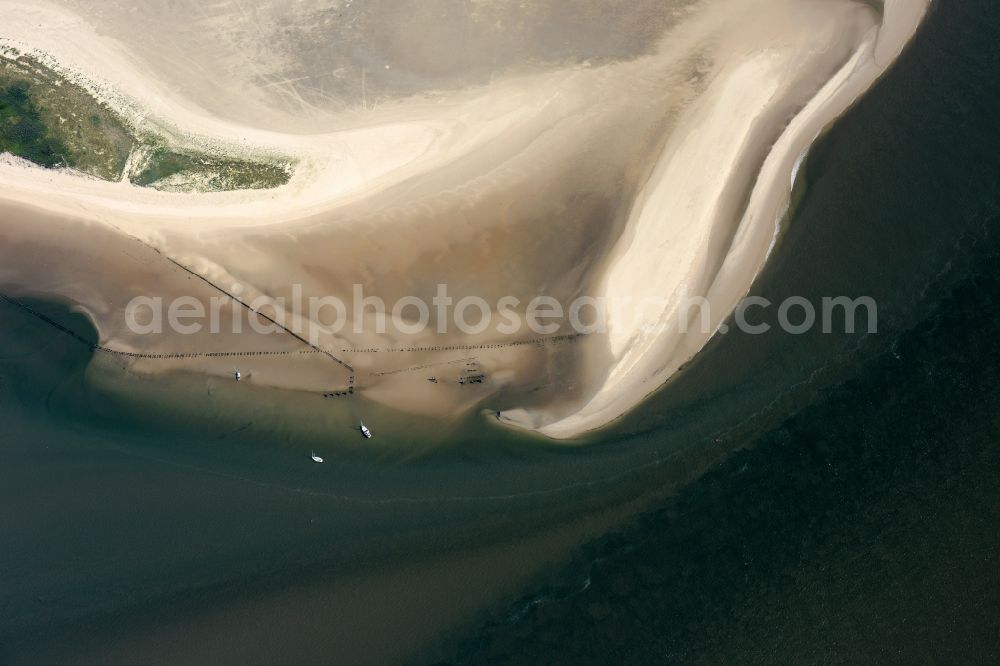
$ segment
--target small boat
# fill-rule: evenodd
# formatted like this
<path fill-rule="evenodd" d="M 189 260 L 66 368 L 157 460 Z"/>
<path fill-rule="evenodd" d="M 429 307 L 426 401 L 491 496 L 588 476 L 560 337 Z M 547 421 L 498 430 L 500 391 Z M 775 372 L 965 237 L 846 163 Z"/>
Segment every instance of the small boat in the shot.
<path fill-rule="evenodd" d="M 311 454 L 311 458 L 313 462 L 318 463 L 324 463 L 324 459 L 321 457 L 315 454 L 314 450 Z"/>
<path fill-rule="evenodd" d="M 242 375 L 240 371 L 236 370 L 234 374 L 235 381 L 240 382 L 242 379 Z"/>
<path fill-rule="evenodd" d="M 362 434 L 366 439 L 372 439 L 372 434 L 369 428 L 362 422 L 359 429 Z"/>

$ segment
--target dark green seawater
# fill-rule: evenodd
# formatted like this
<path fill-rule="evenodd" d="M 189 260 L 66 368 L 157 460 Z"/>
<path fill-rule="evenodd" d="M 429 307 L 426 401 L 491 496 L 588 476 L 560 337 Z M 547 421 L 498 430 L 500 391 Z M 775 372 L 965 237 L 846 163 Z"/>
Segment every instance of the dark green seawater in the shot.
<path fill-rule="evenodd" d="M 979 662 L 1000 649 L 1000 514 L 997 307 L 1000 290 L 1000 13 L 989 0 L 939 0 L 914 44 L 890 74 L 819 142 L 805 165 L 786 232 L 754 291 L 777 302 L 786 296 L 873 296 L 879 303 L 878 334 L 721 336 L 675 381 L 624 422 L 587 448 L 558 450 L 472 422 L 449 447 L 418 446 L 421 455 L 332 454 L 326 466 L 303 464 L 310 447 L 322 445 L 308 427 L 274 426 L 275 405 L 259 403 L 206 419 L 173 404 L 133 407 L 87 382 L 87 346 L 7 303 L 0 306 L 0 663 L 469 663 L 858 662 Z M 87 336 L 86 323 L 53 304 L 35 305 Z M 199 385 L 199 400 L 223 400 L 223 388 Z"/>

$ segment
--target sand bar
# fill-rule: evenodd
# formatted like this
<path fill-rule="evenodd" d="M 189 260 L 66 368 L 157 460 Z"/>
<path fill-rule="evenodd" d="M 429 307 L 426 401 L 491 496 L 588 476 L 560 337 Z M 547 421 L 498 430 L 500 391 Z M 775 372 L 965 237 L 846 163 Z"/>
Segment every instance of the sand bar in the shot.
<path fill-rule="evenodd" d="M 268 387 L 314 391 L 325 382 L 339 392 L 355 380 L 359 395 L 405 411 L 446 419 L 483 406 L 500 409 L 503 421 L 564 440 L 601 427 L 637 406 L 701 349 L 743 296 L 766 260 L 788 201 L 793 171 L 813 139 L 883 73 L 915 31 L 927 2 L 887 1 L 883 15 L 851 0 L 802 2 L 735 0 L 676 4 L 675 23 L 648 54 L 606 62 L 512 69 L 483 84 L 421 96 L 406 96 L 330 115 L 324 131 L 281 132 L 228 119 L 213 110 L 209 85 L 180 94 L 158 76 L 151 56 L 96 28 L 67 4 L 0 2 L 6 20 L 0 38 L 65 73 L 137 123 L 144 123 L 183 145 L 210 145 L 244 155 L 282 155 L 297 164 L 291 182 L 275 190 L 176 194 L 34 167 L 9 157 L 0 160 L 0 235 L 4 240 L 0 281 L 8 291 L 67 298 L 92 318 L 105 347 L 123 350 L 326 350 L 356 372 L 302 372 L 301 357 L 284 369 L 272 362 L 257 377 Z M 309 345 L 288 334 L 268 341 L 251 332 L 189 337 L 138 337 L 123 325 L 123 308 L 132 297 L 150 293 L 207 300 L 238 283 L 246 296 L 288 296 L 294 284 L 308 295 L 350 298 L 350 284 L 390 301 L 412 295 L 429 301 L 438 283 L 492 302 L 509 294 L 524 304 L 540 292 L 566 302 L 582 294 L 609 297 L 608 333 L 567 344 L 449 331 L 407 336 L 370 330 L 324 335 Z M 668 327 L 683 297 L 702 296 L 712 304 L 712 330 L 683 333 Z M 427 368 L 452 370 L 469 357 L 488 381 L 467 387 L 460 371 L 429 395 Z M 222 373 L 225 363 L 131 364 L 126 370 L 149 375 L 161 371 Z M 659 299 L 656 307 L 635 308 L 645 298 Z M 150 251 L 156 262 L 135 258 Z"/>

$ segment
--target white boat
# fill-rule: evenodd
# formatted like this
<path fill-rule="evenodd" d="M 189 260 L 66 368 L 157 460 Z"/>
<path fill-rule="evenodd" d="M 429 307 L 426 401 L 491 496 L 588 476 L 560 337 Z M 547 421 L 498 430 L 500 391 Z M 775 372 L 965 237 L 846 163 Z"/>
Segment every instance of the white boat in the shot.
<path fill-rule="evenodd" d="M 369 428 L 362 422 L 360 425 L 360 430 L 363 435 L 366 439 L 372 439 L 372 434 Z"/>
<path fill-rule="evenodd" d="M 236 381 L 238 382 L 242 380 L 242 375 L 240 371 L 236 370 L 234 373 L 235 382 Z"/>
<path fill-rule="evenodd" d="M 314 450 L 311 454 L 311 457 L 314 463 L 324 463 L 324 459 L 321 457 L 315 454 Z"/>

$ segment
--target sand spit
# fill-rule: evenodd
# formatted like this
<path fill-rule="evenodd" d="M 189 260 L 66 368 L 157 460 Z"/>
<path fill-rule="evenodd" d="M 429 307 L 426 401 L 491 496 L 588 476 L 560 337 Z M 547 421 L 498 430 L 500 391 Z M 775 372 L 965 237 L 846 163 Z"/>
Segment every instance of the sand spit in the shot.
<path fill-rule="evenodd" d="M 53 296 L 73 302 L 94 321 L 103 347 L 152 357 L 117 359 L 124 371 L 141 375 L 176 372 L 224 375 L 232 370 L 229 358 L 201 353 L 270 353 L 252 380 L 259 385 L 372 400 L 402 411 L 446 420 L 481 407 L 502 411 L 502 421 L 565 439 L 604 426 L 634 407 L 704 346 L 711 334 L 655 329 L 673 318 L 683 296 L 704 296 L 713 304 L 713 329 L 730 313 L 764 263 L 789 197 L 793 169 L 819 131 L 845 110 L 888 67 L 917 27 L 927 4 L 922 0 L 887 1 L 883 21 L 869 6 L 849 0 L 724 0 L 665 5 L 675 15 L 658 48 L 621 61 L 510 69 L 484 85 L 392 100 L 332 115 L 325 132 L 293 134 L 252 127 L 208 112 L 216 89 L 193 78 L 182 96 L 154 74 L 180 54 L 136 50 L 61 5 L 0 1 L 0 38 L 56 68 L 133 121 L 149 124 L 176 145 L 248 156 L 277 155 L 292 157 L 297 167 L 289 184 L 273 190 L 194 194 L 162 192 L 39 168 L 9 157 L 0 159 L 0 286 L 4 293 Z M 405 334 L 354 326 L 306 339 L 289 331 L 310 328 L 307 314 L 279 311 L 286 328 L 268 336 L 246 324 L 253 298 L 337 297 L 350 303 L 353 284 L 389 303 L 413 295 L 430 303 L 438 284 L 448 284 L 455 299 L 476 295 L 491 303 L 512 295 L 523 307 L 540 292 L 565 303 L 582 294 L 610 296 L 607 335 L 573 336 L 565 327 L 548 335 L 424 331 Z M 227 321 L 241 320 L 240 332 L 145 335 L 125 326 L 125 306 L 135 296 L 188 297 L 208 308 L 221 296 Z M 648 296 L 670 297 L 659 309 L 628 306 Z M 254 84 L 242 79 L 226 95 Z"/>
<path fill-rule="evenodd" d="M 750 283 L 765 262 L 789 201 L 791 176 L 808 147 L 824 127 L 847 109 L 894 61 L 915 32 L 930 0 L 887 0 L 882 24 L 868 29 L 847 60 L 811 98 L 788 125 L 781 128 L 781 108 L 792 109 L 801 102 L 790 67 L 813 56 L 825 33 L 818 29 L 782 55 L 772 53 L 734 59 L 733 67 L 719 79 L 687 120 L 692 132 L 668 147 L 639 196 L 627 227 L 633 236 L 620 239 L 602 285 L 611 302 L 669 295 L 669 302 L 661 309 L 648 309 L 638 314 L 628 307 L 612 314 L 610 342 L 615 359 L 604 383 L 590 402 L 568 418 L 545 424 L 545 414 L 528 415 L 549 437 L 570 437 L 600 427 L 634 407 L 687 362 L 702 348 L 749 290 Z M 709 333 L 697 330 L 681 333 L 676 324 L 679 304 L 689 297 L 706 297 L 714 314 Z M 829 54 L 849 36 L 842 22 L 827 33 Z M 725 244 L 713 243 L 712 235 L 733 224 Z M 735 205 L 751 186 L 749 204 L 741 212 Z M 774 142 L 762 164 L 759 150 Z"/>

